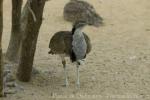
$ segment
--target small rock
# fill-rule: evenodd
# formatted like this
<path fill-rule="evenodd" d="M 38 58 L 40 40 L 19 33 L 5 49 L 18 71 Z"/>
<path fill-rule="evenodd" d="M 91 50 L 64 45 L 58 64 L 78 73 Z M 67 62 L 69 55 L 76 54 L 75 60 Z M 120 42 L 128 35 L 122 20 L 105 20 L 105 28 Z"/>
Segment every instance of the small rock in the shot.
<path fill-rule="evenodd" d="M 115 60 L 118 58 L 114 57 Z"/>
<path fill-rule="evenodd" d="M 34 95 L 34 93 L 31 93 L 31 95 Z"/>
<path fill-rule="evenodd" d="M 32 74 L 35 75 L 40 73 L 40 71 L 33 67 Z"/>
<path fill-rule="evenodd" d="M 5 77 L 6 76 L 10 73 L 12 72 L 9 70 L 4 70 L 3 76 Z"/>
<path fill-rule="evenodd" d="M 91 79 L 94 83 L 96 80 L 96 79 L 93 75 L 93 77 L 91 77 Z"/>
<path fill-rule="evenodd" d="M 8 89 L 9 90 L 5 90 L 5 94 L 14 94 L 18 92 L 16 90 L 12 90 Z"/>
<path fill-rule="evenodd" d="M 132 56 L 128 58 L 131 60 L 133 60 L 137 58 L 136 56 Z"/>
<path fill-rule="evenodd" d="M 139 56 L 139 60 L 142 60 L 141 56 L 140 58 Z"/>
<path fill-rule="evenodd" d="M 124 60 L 121 62 L 126 63 L 126 61 Z"/>
<path fill-rule="evenodd" d="M 9 82 L 5 84 L 7 85 L 5 86 L 10 87 L 17 87 L 17 84 L 14 82 Z"/>
<path fill-rule="evenodd" d="M 15 81 L 15 80 L 14 76 L 10 73 L 9 72 L 6 76 L 6 82 L 10 82 Z"/>
<path fill-rule="evenodd" d="M 146 31 L 150 31 L 150 29 L 146 29 Z"/>
<path fill-rule="evenodd" d="M 148 57 L 146 56 L 143 57 L 146 61 Z"/>
<path fill-rule="evenodd" d="M 16 99 L 21 99 L 23 97 L 20 96 L 16 96 Z"/>

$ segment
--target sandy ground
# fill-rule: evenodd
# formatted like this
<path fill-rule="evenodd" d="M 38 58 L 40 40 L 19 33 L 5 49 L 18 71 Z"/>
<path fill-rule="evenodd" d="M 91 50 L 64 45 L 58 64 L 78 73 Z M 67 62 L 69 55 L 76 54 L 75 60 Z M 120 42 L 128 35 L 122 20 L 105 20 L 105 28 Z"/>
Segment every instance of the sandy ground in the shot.
<path fill-rule="evenodd" d="M 24 88 L 16 94 L 10 95 L 2 100 L 57 100 L 60 98 L 65 100 L 76 99 L 83 100 L 81 99 L 98 100 L 150 100 L 150 9 L 150 0 L 86 0 L 95 6 L 97 11 L 104 19 L 105 26 L 98 28 L 90 27 L 86 27 L 84 30 L 89 36 L 91 39 L 93 47 L 92 52 L 88 55 L 85 66 L 81 66 L 80 72 L 81 88 L 76 90 L 75 82 L 76 78 L 75 69 L 75 65 L 71 64 L 68 59 L 68 70 L 70 87 L 66 88 L 62 86 L 64 81 L 63 72 L 63 68 L 61 64 L 61 60 L 56 56 L 48 55 L 48 47 L 49 41 L 52 35 L 56 32 L 62 30 L 71 30 L 71 23 L 64 21 L 62 15 L 64 6 L 69 0 L 52 0 L 48 2 L 47 1 L 44 13 L 44 20 L 40 31 L 35 58 L 34 67 L 40 71 L 40 73 L 32 76 L 32 80 L 28 83 L 17 82 Z M 5 52 L 7 48 L 9 40 L 10 35 L 11 19 L 11 5 L 10 0 L 4 0 L 4 23 L 3 46 L 3 51 Z"/>

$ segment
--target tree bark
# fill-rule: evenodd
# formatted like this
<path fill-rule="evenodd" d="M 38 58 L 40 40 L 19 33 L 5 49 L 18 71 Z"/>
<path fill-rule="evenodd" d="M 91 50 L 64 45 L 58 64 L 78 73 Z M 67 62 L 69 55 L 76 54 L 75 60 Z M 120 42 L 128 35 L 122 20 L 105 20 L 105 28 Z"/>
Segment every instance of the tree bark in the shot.
<path fill-rule="evenodd" d="M 1 98 L 4 94 L 3 89 L 3 72 L 2 59 L 2 44 L 1 43 L 2 39 L 3 25 L 3 0 L 0 0 L 0 96 Z"/>
<path fill-rule="evenodd" d="M 28 0 L 24 10 L 26 21 L 23 21 L 26 23 L 24 31 L 23 35 L 24 34 L 21 47 L 21 52 L 19 65 L 18 69 L 17 76 L 20 81 L 27 82 L 30 80 L 31 76 L 32 68 L 33 64 L 34 56 L 35 53 L 37 40 L 39 32 L 40 27 L 42 23 L 42 19 L 44 6 L 45 4 L 45 0 Z M 36 19 L 35 21 L 34 16 L 34 14 Z M 25 9 L 25 8 L 27 8 L 29 9 Z M 32 9 L 32 13 L 31 11 Z"/>
<path fill-rule="evenodd" d="M 17 61 L 19 56 L 19 52 L 21 40 L 21 36 L 22 36 L 20 27 L 21 25 L 21 21 L 20 23 L 21 18 L 21 14 L 22 2 L 24 1 L 20 0 L 12 0 L 12 20 L 11 35 L 9 45 L 7 50 L 6 57 L 11 61 Z"/>

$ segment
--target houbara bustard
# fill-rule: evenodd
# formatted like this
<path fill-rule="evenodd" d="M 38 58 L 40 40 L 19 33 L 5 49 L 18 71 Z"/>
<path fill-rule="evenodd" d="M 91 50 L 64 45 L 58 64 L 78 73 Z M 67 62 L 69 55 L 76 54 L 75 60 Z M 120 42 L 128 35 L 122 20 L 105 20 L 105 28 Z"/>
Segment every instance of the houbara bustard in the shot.
<path fill-rule="evenodd" d="M 82 0 L 71 0 L 65 5 L 63 13 L 64 19 L 71 22 L 75 22 L 79 20 L 82 20 L 87 22 L 94 26 L 98 27 L 99 26 L 103 25 L 103 18 L 98 14 L 93 6 L 87 2 Z"/>
<path fill-rule="evenodd" d="M 50 41 L 49 46 L 50 49 L 49 54 L 56 54 L 60 56 L 61 57 L 64 70 L 65 78 L 65 86 L 68 86 L 68 82 L 66 66 L 66 62 L 65 57 L 70 57 L 71 61 L 76 63 L 77 71 L 77 86 L 80 87 L 79 74 L 79 67 L 83 62 L 86 56 L 91 50 L 91 43 L 89 38 L 86 34 L 82 32 L 82 30 L 87 24 L 87 23 L 83 21 L 78 21 L 80 22 L 76 22 L 73 26 L 72 31 L 62 31 L 55 33 L 53 37 L 52 37 Z"/>

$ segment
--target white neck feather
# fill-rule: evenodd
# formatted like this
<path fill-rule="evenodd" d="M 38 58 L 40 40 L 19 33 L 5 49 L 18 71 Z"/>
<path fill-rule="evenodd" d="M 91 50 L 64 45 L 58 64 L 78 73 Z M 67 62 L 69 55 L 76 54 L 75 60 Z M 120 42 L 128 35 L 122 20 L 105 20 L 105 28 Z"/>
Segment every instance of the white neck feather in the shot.
<path fill-rule="evenodd" d="M 74 35 L 79 35 L 80 37 L 83 33 L 82 32 L 82 28 L 79 28 L 75 30 Z"/>

